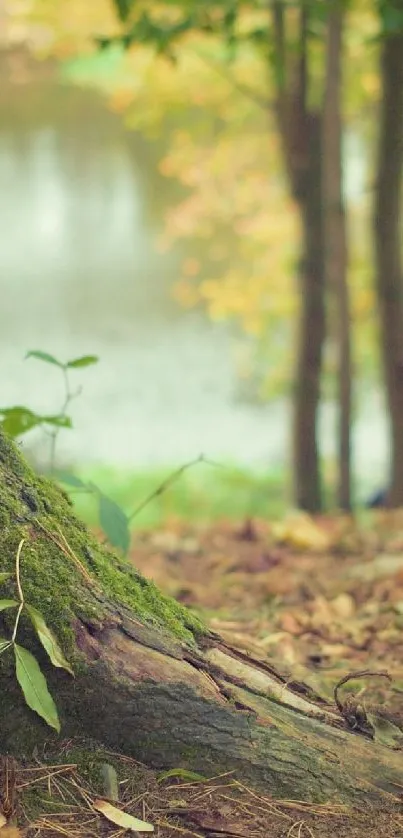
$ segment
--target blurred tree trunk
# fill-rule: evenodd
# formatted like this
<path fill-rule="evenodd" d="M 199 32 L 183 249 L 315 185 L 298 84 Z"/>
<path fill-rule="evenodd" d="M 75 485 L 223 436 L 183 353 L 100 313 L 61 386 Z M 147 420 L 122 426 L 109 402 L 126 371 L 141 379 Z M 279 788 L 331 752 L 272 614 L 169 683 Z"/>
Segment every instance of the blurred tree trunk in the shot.
<path fill-rule="evenodd" d="M 31 651 L 39 663 L 58 707 L 64 739 L 89 739 L 158 768 L 186 768 L 213 776 L 227 771 L 273 796 L 312 801 L 327 801 L 388 807 L 388 799 L 403 783 L 402 753 L 376 743 L 362 726 L 364 718 L 360 707 L 360 723 L 353 716 L 350 726 L 338 708 L 303 685 L 276 671 L 266 659 L 255 660 L 209 631 L 192 613 L 162 594 L 131 565 L 100 545 L 74 516 L 68 498 L 52 483 L 33 474 L 15 445 L 0 432 L 0 567 L 3 598 L 16 596 L 16 555 L 23 538 L 18 577 L 25 603 L 38 609 L 62 645 L 64 653 L 75 671 L 75 678 L 63 670 L 51 666 L 24 612 L 18 625 L 17 642 Z M 42 743 L 55 741 L 56 734 L 25 704 L 17 682 L 11 651 L 0 655 L 2 718 L 0 733 L 0 753 L 29 756 Z M 6 610 L 0 613 L 1 636 L 9 639 L 14 623 Z"/>
<path fill-rule="evenodd" d="M 350 335 L 350 308 L 347 278 L 347 242 L 346 223 L 343 188 L 342 151 L 342 116 L 341 111 L 344 10 L 339 0 L 332 0 L 327 24 L 326 67 L 323 112 L 323 185 L 325 244 L 325 275 L 331 303 L 335 311 L 335 334 L 338 356 L 338 462 L 339 470 L 338 503 L 341 509 L 349 511 L 351 507 L 351 358 Z"/>
<path fill-rule="evenodd" d="M 392 506 L 403 506 L 403 295 L 402 252 L 402 182 L 403 160 L 403 31 L 385 36 L 382 44 L 381 61 L 382 93 L 380 108 L 380 118 L 374 224 L 376 267 L 376 281 L 380 313 L 382 353 L 391 431 L 391 478 L 388 504 Z"/>
<path fill-rule="evenodd" d="M 299 42 L 297 49 L 289 50 L 285 26 L 286 9 L 282 0 L 272 4 L 275 57 L 275 71 L 277 75 L 277 112 L 288 176 L 293 196 L 300 211 L 302 238 L 302 254 L 299 271 L 300 291 L 300 315 L 294 397 L 294 485 L 295 501 L 298 507 L 313 513 L 321 511 L 322 499 L 317 432 L 325 325 L 324 243 L 321 173 L 321 155 L 322 145 L 321 114 L 307 107 L 308 83 L 307 33 L 309 8 L 302 4 L 298 12 Z"/>

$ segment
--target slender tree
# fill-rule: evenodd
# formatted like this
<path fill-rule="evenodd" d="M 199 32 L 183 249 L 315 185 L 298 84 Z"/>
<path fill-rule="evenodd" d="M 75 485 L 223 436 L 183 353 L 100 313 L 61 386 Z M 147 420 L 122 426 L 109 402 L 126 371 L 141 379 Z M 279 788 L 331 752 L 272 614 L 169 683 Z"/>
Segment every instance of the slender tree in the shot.
<path fill-rule="evenodd" d="M 391 433 L 391 475 L 388 502 L 391 506 L 403 506 L 403 323 L 402 210 L 403 136 L 403 3 L 399 0 L 379 3 L 383 28 L 380 65 L 382 87 L 381 91 L 376 186 L 374 213 L 374 227 L 376 282 L 380 314 L 381 346 Z"/>
<path fill-rule="evenodd" d="M 317 434 L 323 352 L 325 336 L 325 267 L 321 161 L 322 149 L 321 111 L 308 105 L 310 80 L 308 32 L 315 5 L 301 4 L 296 12 L 289 9 L 280 1 L 272 3 L 272 23 L 274 55 L 274 71 L 277 82 L 277 113 L 289 181 L 293 196 L 300 211 L 302 236 L 302 250 L 299 269 L 300 315 L 296 355 L 297 359 L 294 389 L 294 453 L 293 460 L 295 501 L 298 507 L 314 513 L 320 510 L 322 501 L 319 452 Z M 297 14 L 297 37 L 289 34 L 289 27 L 294 31 Z"/>
<path fill-rule="evenodd" d="M 323 193 L 325 236 L 325 270 L 327 287 L 330 293 L 331 308 L 335 308 L 335 337 L 338 353 L 338 409 L 339 413 L 338 436 L 338 455 L 339 471 L 338 502 L 341 509 L 350 510 L 351 506 L 351 385 L 350 310 L 347 271 L 348 266 L 346 220 L 343 189 L 342 144 L 343 134 L 342 105 L 343 31 L 345 1 L 333 0 L 329 5 L 326 44 L 326 67 L 323 108 L 323 146 L 322 150 L 323 168 Z"/>
<path fill-rule="evenodd" d="M 212 35 L 232 50 L 244 39 L 253 44 L 262 58 L 262 69 L 272 78 L 267 90 L 274 88 L 274 106 L 281 136 L 286 170 L 292 194 L 299 212 L 301 235 L 301 253 L 299 264 L 300 315 L 296 349 L 296 363 L 294 393 L 293 445 L 294 499 L 297 506 L 311 512 L 320 511 L 322 500 L 317 432 L 325 325 L 324 245 L 321 156 L 322 152 L 321 108 L 310 105 L 310 89 L 312 82 L 310 63 L 310 45 L 311 33 L 316 24 L 321 25 L 321 0 L 286 5 L 282 0 L 270 0 L 266 7 L 257 0 L 252 3 L 230 0 L 180 0 L 160 4 L 153 10 L 146 4 L 129 0 L 114 0 L 123 28 L 123 34 L 117 37 L 127 48 L 139 42 L 153 43 L 157 52 L 164 51 L 174 57 L 176 42 L 190 32 Z M 243 14 L 254 20 L 258 14 L 257 25 L 238 26 Z M 274 107 L 268 95 L 265 107 Z M 242 92 L 254 93 L 241 84 Z M 101 44 L 109 44 L 111 39 L 106 37 Z"/>

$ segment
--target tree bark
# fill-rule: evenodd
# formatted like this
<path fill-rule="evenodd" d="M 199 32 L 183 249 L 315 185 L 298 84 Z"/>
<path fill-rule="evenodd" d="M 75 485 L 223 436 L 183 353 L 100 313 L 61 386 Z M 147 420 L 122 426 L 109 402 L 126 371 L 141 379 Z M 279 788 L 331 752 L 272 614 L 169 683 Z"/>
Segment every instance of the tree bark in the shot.
<path fill-rule="evenodd" d="M 388 504 L 392 506 L 403 506 L 403 291 L 403 280 L 401 254 L 402 240 L 402 202 L 403 140 L 403 33 L 387 36 L 383 41 L 381 59 L 382 93 L 380 109 L 380 118 L 374 224 L 377 293 L 379 302 L 383 362 L 391 431 L 391 478 Z"/>
<path fill-rule="evenodd" d="M 307 151 L 305 184 L 299 200 L 302 223 L 302 255 L 299 273 L 301 307 L 297 351 L 297 361 L 294 392 L 294 442 L 295 498 L 297 507 L 312 513 L 318 513 L 322 507 L 322 488 L 320 470 L 320 458 L 318 442 L 318 424 L 321 390 L 322 357 L 325 338 L 324 255 L 323 227 L 320 160 L 322 148 L 320 118 L 315 114 L 310 114 L 306 121 Z"/>
<path fill-rule="evenodd" d="M 344 10 L 340 2 L 336 1 L 330 7 L 327 25 L 326 70 L 323 111 L 323 185 L 324 207 L 325 249 L 325 269 L 326 283 L 334 303 L 336 319 L 335 335 L 338 353 L 338 461 L 339 471 L 338 502 L 341 509 L 347 511 L 351 510 L 351 365 L 349 292 L 347 281 L 347 246 L 346 217 L 343 192 L 342 146 L 342 125 L 341 102 L 342 78 L 343 27 Z"/>
<path fill-rule="evenodd" d="M 130 565 L 100 546 L 73 514 L 68 498 L 52 483 L 35 476 L 12 443 L 0 431 L 0 572 L 11 574 L 7 580 L 2 574 L 2 597 L 15 596 L 15 555 L 23 537 L 19 576 L 25 602 L 37 608 L 56 635 L 75 671 L 75 677 L 48 664 L 23 612 L 16 641 L 32 651 L 40 663 L 58 708 L 64 737 L 86 737 L 157 767 L 179 767 L 215 774 L 220 771 L 232 771 L 256 788 L 267 789 L 273 796 L 322 801 L 334 800 L 361 805 L 387 805 L 388 794 L 403 782 L 401 755 L 349 729 L 333 705 L 308 692 L 303 685 L 291 684 L 264 660 L 255 660 L 228 645 L 205 628 L 189 611 L 161 594 Z M 35 746 L 56 736 L 24 703 L 8 653 L 0 657 L 2 696 L 1 752 L 29 756 Z M 11 628 L 7 611 L 1 611 L 1 635 L 9 638 Z"/>
<path fill-rule="evenodd" d="M 321 131 L 321 115 L 307 107 L 308 74 L 307 39 L 308 7 L 302 5 L 299 14 L 299 49 L 288 50 L 285 24 L 287 12 L 282 1 L 272 4 L 275 59 L 277 74 L 277 115 L 290 187 L 300 212 L 302 237 L 302 254 L 299 271 L 300 299 L 300 316 L 297 347 L 297 360 L 294 389 L 293 456 L 295 502 L 298 507 L 312 513 L 319 512 L 322 505 L 320 466 L 317 435 L 325 325 L 324 241 L 321 163 L 322 140 Z"/>

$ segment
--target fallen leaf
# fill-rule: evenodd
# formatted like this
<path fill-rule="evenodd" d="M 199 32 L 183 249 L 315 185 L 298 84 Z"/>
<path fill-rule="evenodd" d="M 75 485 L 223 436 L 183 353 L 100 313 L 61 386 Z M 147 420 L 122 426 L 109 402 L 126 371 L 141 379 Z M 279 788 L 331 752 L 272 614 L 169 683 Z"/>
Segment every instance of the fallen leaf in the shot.
<path fill-rule="evenodd" d="M 394 748 L 403 745 L 403 733 L 401 729 L 394 724 L 377 713 L 367 711 L 367 717 L 374 730 L 375 740 L 376 741 L 385 746 Z"/>
<path fill-rule="evenodd" d="M 294 615 L 286 612 L 281 615 L 280 621 L 280 625 L 283 630 L 284 631 L 292 635 L 300 635 L 303 629 L 300 624 Z"/>
<path fill-rule="evenodd" d="M 352 596 L 346 593 L 340 593 L 336 598 L 331 601 L 331 605 L 332 609 L 339 618 L 345 619 L 349 619 L 354 615 L 355 611 L 355 604 L 354 600 Z"/>
<path fill-rule="evenodd" d="M 309 549 L 313 551 L 324 551 L 330 548 L 332 537 L 317 525 L 309 515 L 302 513 L 295 513 L 290 515 L 281 523 L 273 526 L 273 536 L 279 542 L 288 544 L 299 549 Z"/>
<path fill-rule="evenodd" d="M 108 820 L 121 828 L 135 832 L 154 832 L 154 826 L 149 823 L 140 820 L 121 810 L 104 800 L 100 799 L 96 799 L 92 804 L 94 809 L 101 814 Z"/>

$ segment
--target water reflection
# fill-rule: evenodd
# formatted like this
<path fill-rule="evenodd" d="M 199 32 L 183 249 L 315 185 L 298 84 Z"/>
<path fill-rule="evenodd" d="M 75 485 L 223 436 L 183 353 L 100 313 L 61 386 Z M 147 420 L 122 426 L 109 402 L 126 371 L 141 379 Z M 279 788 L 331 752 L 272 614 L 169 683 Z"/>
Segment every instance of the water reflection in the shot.
<path fill-rule="evenodd" d="M 285 454 L 286 427 L 274 410 L 237 405 L 234 395 L 236 389 L 230 338 L 224 329 L 213 326 L 201 313 L 179 311 L 169 293 L 176 278 L 178 255 L 157 253 L 154 242 L 169 195 L 163 192 L 156 168 L 121 125 L 95 97 L 76 91 L 46 87 L 33 109 L 26 93 L 2 105 L 9 113 L 0 115 L 0 208 L 2 223 L 0 258 L 0 291 L 3 302 L 0 313 L 2 404 L 27 403 L 35 409 L 54 410 L 61 402 L 61 385 L 56 370 L 21 360 L 27 348 L 41 348 L 65 358 L 93 351 L 101 356 L 100 366 L 74 376 L 84 387 L 83 397 L 74 404 L 75 432 L 62 435 L 60 454 L 67 458 L 139 465 L 176 462 L 201 453 L 242 461 L 266 462 Z"/>
<path fill-rule="evenodd" d="M 57 370 L 23 359 L 26 349 L 44 349 L 65 359 L 86 353 L 100 354 L 100 366 L 75 375 L 74 380 L 85 386 L 82 398 L 73 405 L 75 431 L 62 434 L 58 455 L 68 461 L 93 461 L 139 466 L 186 461 L 203 452 L 210 456 L 265 467 L 287 460 L 289 405 L 280 404 L 257 407 L 240 404 L 236 398 L 236 383 L 229 332 L 210 323 L 202 313 L 180 311 L 169 296 L 177 274 L 179 254 L 159 254 L 155 248 L 155 235 L 162 226 L 164 212 L 171 198 L 169 185 L 159 177 L 153 149 L 125 131 L 119 119 L 110 113 L 97 95 L 75 89 L 45 84 L 5 89 L 0 93 L 0 208 L 1 220 L 0 275 L 0 375 L 3 405 L 24 403 L 38 410 L 56 411 L 63 399 Z M 376 482 L 386 460 L 381 405 L 375 403 L 355 428 L 355 446 L 358 471 Z M 325 409 L 322 424 L 325 452 L 332 451 L 333 415 Z M 36 450 L 47 456 L 43 439 Z"/>

